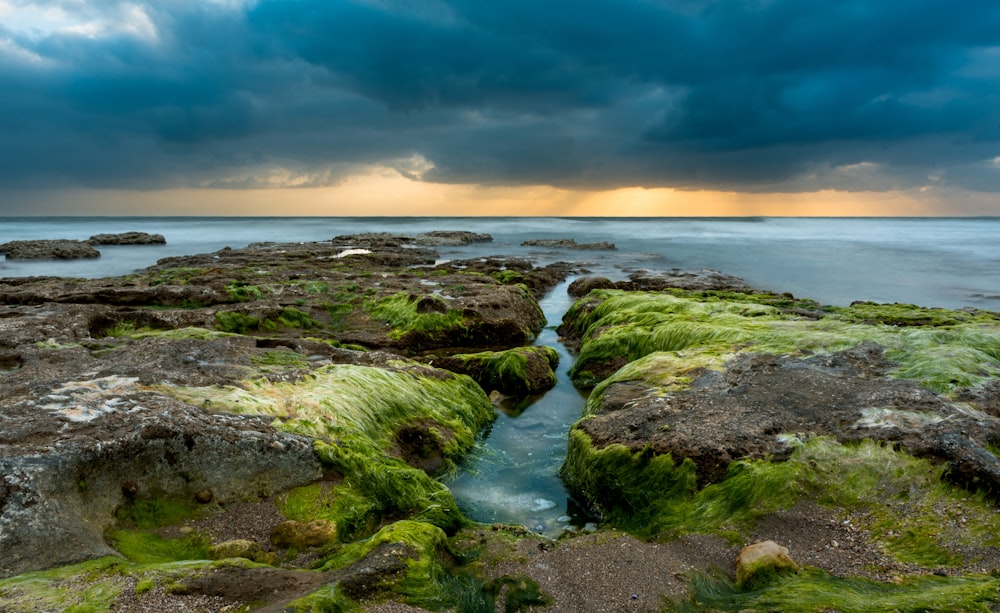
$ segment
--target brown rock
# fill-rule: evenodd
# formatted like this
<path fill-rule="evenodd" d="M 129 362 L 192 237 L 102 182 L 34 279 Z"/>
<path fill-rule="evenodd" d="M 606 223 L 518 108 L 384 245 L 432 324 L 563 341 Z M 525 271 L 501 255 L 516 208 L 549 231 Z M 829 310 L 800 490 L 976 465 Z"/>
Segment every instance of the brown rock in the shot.
<path fill-rule="evenodd" d="M 788 548 L 769 540 L 752 544 L 743 548 L 736 559 L 736 572 L 737 584 L 742 586 L 759 580 L 770 575 L 797 571 L 799 567 L 791 557 Z"/>
<path fill-rule="evenodd" d="M 328 520 L 318 519 L 307 522 L 302 522 L 291 520 L 280 523 L 272 528 L 270 537 L 273 545 L 279 548 L 291 548 L 302 549 L 326 545 L 336 539 L 337 533 L 336 524 Z"/>
<path fill-rule="evenodd" d="M 211 545 L 209 549 L 209 554 L 211 558 L 216 560 L 232 558 L 243 558 L 251 560 L 257 560 L 265 553 L 259 543 L 246 539 L 234 539 Z"/>

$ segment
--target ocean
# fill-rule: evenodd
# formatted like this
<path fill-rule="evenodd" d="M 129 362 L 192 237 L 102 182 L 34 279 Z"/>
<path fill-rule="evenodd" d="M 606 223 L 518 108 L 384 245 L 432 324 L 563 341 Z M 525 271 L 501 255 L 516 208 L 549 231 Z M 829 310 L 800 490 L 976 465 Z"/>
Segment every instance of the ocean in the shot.
<path fill-rule="evenodd" d="M 596 274 L 622 279 L 635 269 L 714 269 L 742 277 L 753 286 L 816 300 L 823 304 L 846 305 L 855 300 L 908 303 L 947 308 L 973 307 L 1000 311 L 1000 218 L 481 218 L 372 218 L 106 217 L 0 217 L 0 243 L 23 239 L 85 239 L 95 234 L 139 231 L 164 234 L 168 244 L 156 246 L 103 246 L 101 259 L 68 261 L 0 261 L 0 277 L 56 275 L 89 278 L 127 274 L 169 256 L 212 252 L 227 246 L 237 248 L 256 242 L 302 242 L 327 240 L 337 235 L 376 231 L 411 233 L 445 229 L 491 233 L 495 242 L 439 250 L 442 259 L 458 259 L 497 254 L 523 256 L 542 264 L 560 260 L 577 261 Z M 523 240 L 566 237 L 581 243 L 607 241 L 617 244 L 616 252 L 569 251 L 520 247 Z"/>

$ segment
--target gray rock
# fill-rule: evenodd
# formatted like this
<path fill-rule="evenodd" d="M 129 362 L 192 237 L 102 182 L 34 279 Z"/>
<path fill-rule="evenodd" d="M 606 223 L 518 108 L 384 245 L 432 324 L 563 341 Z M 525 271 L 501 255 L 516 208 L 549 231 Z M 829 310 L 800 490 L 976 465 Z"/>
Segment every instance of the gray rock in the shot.
<path fill-rule="evenodd" d="M 619 443 L 634 452 L 648 447 L 655 454 L 694 461 L 700 485 L 722 481 L 731 462 L 742 459 L 786 459 L 794 449 L 782 435 L 829 435 L 842 442 L 857 442 L 867 438 L 894 443 L 914 455 L 947 463 L 948 479 L 965 486 L 1000 493 L 1000 461 L 976 441 L 1000 440 L 1000 420 L 911 382 L 889 377 L 888 373 L 893 364 L 884 358 L 882 346 L 868 342 L 834 354 L 806 358 L 757 354 L 739 354 L 729 360 L 724 371 L 702 371 L 691 381 L 689 389 L 666 392 L 638 379 L 611 383 L 604 391 L 593 417 L 574 426 L 587 434 L 595 447 L 602 448 Z M 589 485 L 578 481 L 572 485 L 586 491 Z"/>
<path fill-rule="evenodd" d="M 447 231 L 432 231 L 414 235 L 397 234 L 384 232 L 341 235 L 333 238 L 332 243 L 338 244 L 370 248 L 379 248 L 409 246 L 433 247 L 438 246 L 461 246 L 483 242 L 491 242 L 493 239 L 491 235 L 464 231 Z"/>
<path fill-rule="evenodd" d="M 490 235 L 465 231 L 431 231 L 415 236 L 415 243 L 426 246 L 461 246 L 475 243 L 492 242 L 494 238 Z"/>
<path fill-rule="evenodd" d="M 95 258 L 100 256 L 99 252 L 86 242 L 66 239 L 56 239 L 54 240 L 18 240 L 0 244 L 0 253 L 4 254 L 8 260 L 45 259 L 68 259 Z"/>
<path fill-rule="evenodd" d="M 323 473 L 308 439 L 274 431 L 266 417 L 215 414 L 139 388 L 135 379 L 113 376 L 53 385 L 46 390 L 34 389 L 38 397 L 2 406 L 0 425 L 0 550 L 0 578 L 116 553 L 104 542 L 103 531 L 112 525 L 115 509 L 137 497 L 174 497 L 194 499 L 198 492 L 210 487 L 217 501 L 228 502 L 269 494 L 315 480 Z"/>
<path fill-rule="evenodd" d="M 757 292 L 739 277 L 723 273 L 717 270 L 705 269 L 697 271 L 688 271 L 675 268 L 663 271 L 638 270 L 632 273 L 627 281 L 617 283 L 617 288 L 633 291 L 659 291 L 670 288 L 699 291 L 720 291 Z"/>
<path fill-rule="evenodd" d="M 99 234 L 90 237 L 86 242 L 91 245 L 134 245 L 165 244 L 166 240 L 162 234 L 151 234 L 143 232 L 124 232 L 126 233 L 106 234 Z"/>
<path fill-rule="evenodd" d="M 616 250 L 616 246 L 612 243 L 608 242 L 584 243 L 577 243 L 574 239 L 568 238 L 560 239 L 534 239 L 521 242 L 521 246 L 552 248 L 582 250 Z"/>
<path fill-rule="evenodd" d="M 616 283 L 604 277 L 589 277 L 581 277 L 573 281 L 568 287 L 567 292 L 572 298 L 579 298 L 585 296 L 591 291 L 597 289 L 617 289 L 618 287 Z"/>

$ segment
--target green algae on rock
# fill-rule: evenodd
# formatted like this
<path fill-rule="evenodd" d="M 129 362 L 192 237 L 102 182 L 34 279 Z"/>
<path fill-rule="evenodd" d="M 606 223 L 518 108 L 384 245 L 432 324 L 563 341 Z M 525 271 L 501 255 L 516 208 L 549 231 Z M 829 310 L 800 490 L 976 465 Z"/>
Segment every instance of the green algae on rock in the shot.
<path fill-rule="evenodd" d="M 697 533 L 719 535 L 734 543 L 745 542 L 763 518 L 811 503 L 849 516 L 893 562 L 958 575 L 977 568 L 980 558 L 994 559 L 1000 547 L 995 501 L 1000 497 L 1000 464 L 991 452 L 1000 440 L 995 383 L 1000 377 L 1000 321 L 995 314 L 864 303 L 834 309 L 771 294 L 687 291 L 637 292 L 597 289 L 574 303 L 559 332 L 580 343 L 580 356 L 571 374 L 579 386 L 594 386 L 582 420 L 573 427 L 561 475 L 570 491 L 605 522 L 643 537 L 666 539 Z M 802 590 L 825 589 L 819 584 L 846 581 L 809 572 L 751 588 L 708 587 L 737 594 L 728 605 L 695 589 L 692 601 L 723 609 L 825 610 L 835 599 L 773 605 L 770 599 L 793 583 Z M 981 610 L 978 603 L 999 601 L 993 580 L 967 574 L 941 581 L 964 604 L 955 610 Z M 865 583 L 885 602 L 920 603 L 920 581 L 905 580 L 908 589 Z M 691 604 L 674 603 L 680 611 Z"/>
<path fill-rule="evenodd" d="M 950 576 L 921 575 L 902 578 L 893 583 L 883 583 L 861 578 L 841 578 L 814 569 L 779 577 L 768 583 L 748 589 L 741 589 L 726 577 L 697 574 L 691 577 L 692 587 L 689 598 L 664 602 L 664 610 L 673 613 L 696 613 L 708 610 L 733 612 L 750 611 L 779 611 L 791 613 L 816 613 L 824 611 L 868 611 L 877 612 L 914 611 L 987 612 L 995 610 L 1000 588 L 1000 579 L 991 575 L 981 574 L 957 577 Z"/>
<path fill-rule="evenodd" d="M 315 451 L 323 462 L 341 475 L 342 480 L 333 486 L 312 485 L 288 493 L 287 504 L 302 511 L 285 511 L 293 519 L 304 521 L 321 517 L 334 522 L 342 539 L 357 538 L 371 532 L 386 518 L 416 516 L 449 530 L 457 529 L 464 521 L 446 487 L 426 474 L 449 470 L 473 446 L 478 435 L 494 418 L 494 411 L 483 391 L 468 377 L 400 360 L 382 367 L 340 364 L 321 367 L 299 381 L 274 383 L 265 379 L 246 382 L 243 387 L 163 388 L 166 392 L 192 403 L 205 404 L 216 410 L 273 416 L 276 428 L 316 438 Z"/>
<path fill-rule="evenodd" d="M 990 313 L 972 314 L 960 311 L 931 310 L 911 307 L 918 320 L 930 310 L 937 315 L 932 331 L 918 326 L 900 327 L 883 323 L 871 313 L 880 311 L 869 305 L 832 310 L 822 318 L 812 311 L 808 317 L 763 301 L 768 295 L 726 293 L 723 299 L 713 293 L 708 301 L 698 292 L 629 292 L 618 290 L 597 290 L 575 303 L 565 316 L 559 333 L 580 340 L 580 355 L 570 374 L 579 386 L 591 387 L 628 363 L 655 352 L 708 351 L 722 356 L 742 351 L 805 355 L 813 353 L 830 353 L 870 341 L 885 345 L 888 357 L 900 364 L 892 375 L 918 381 L 936 391 L 949 392 L 976 385 L 1000 376 L 1000 318 Z M 907 305 L 892 305 L 893 318 L 899 319 L 907 310 Z"/>
<path fill-rule="evenodd" d="M 471 376 L 487 393 L 497 391 L 507 396 L 520 397 L 541 393 L 553 387 L 556 382 L 554 370 L 558 365 L 559 357 L 555 349 L 550 347 L 531 346 L 514 348 L 502 351 L 491 351 L 444 356 L 432 355 L 424 356 L 420 359 L 439 368 Z"/>

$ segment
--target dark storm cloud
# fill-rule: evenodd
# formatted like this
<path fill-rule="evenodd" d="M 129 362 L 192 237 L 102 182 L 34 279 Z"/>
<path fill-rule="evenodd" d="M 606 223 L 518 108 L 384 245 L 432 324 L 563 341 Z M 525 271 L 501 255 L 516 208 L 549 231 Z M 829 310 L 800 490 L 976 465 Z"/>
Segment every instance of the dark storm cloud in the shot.
<path fill-rule="evenodd" d="M 407 173 L 416 159 L 431 163 L 424 180 L 605 188 L 633 185 L 750 190 L 893 189 L 931 184 L 989 191 L 1000 190 L 1000 99 L 1000 6 L 992 0 L 841 1 L 761 0 L 714 2 L 691 0 L 548 1 L 414 0 L 263 0 L 254 4 L 195 2 L 149 3 L 141 6 L 156 33 L 112 28 L 96 36 L 67 32 L 38 33 L 0 26 L 0 185 L 65 184 L 142 188 L 189 185 L 248 186 L 264 184 L 275 168 L 303 175 L 300 185 L 329 183 L 365 164 L 397 165 Z M 128 4 L 87 3 L 88 17 L 122 15 Z M 80 3 L 65 3 L 66 10 L 80 10 Z"/>

